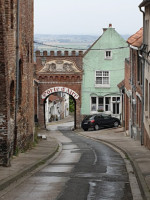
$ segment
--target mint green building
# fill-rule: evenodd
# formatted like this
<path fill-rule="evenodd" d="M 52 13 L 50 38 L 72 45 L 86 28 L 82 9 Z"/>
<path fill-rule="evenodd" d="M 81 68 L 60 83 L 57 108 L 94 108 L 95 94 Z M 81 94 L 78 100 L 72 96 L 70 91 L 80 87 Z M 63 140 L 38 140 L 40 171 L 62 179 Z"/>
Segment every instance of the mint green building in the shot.
<path fill-rule="evenodd" d="M 128 45 L 124 39 L 118 34 L 110 23 L 109 28 L 103 29 L 103 33 L 87 51 L 85 52 L 83 60 L 83 70 L 84 70 L 82 86 L 82 99 L 81 114 L 86 115 L 98 113 L 102 111 L 105 113 L 108 113 L 120 118 L 121 110 L 121 95 L 118 87 L 117 86 L 124 78 L 125 58 L 129 58 L 129 50 Z"/>

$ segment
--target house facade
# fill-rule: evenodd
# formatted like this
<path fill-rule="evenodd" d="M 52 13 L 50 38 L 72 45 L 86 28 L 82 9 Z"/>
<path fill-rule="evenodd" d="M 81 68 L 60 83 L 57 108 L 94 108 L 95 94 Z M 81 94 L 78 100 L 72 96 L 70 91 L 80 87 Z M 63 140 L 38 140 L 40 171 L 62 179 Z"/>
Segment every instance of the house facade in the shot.
<path fill-rule="evenodd" d="M 102 112 L 108 113 L 120 118 L 121 114 L 121 96 L 119 90 L 117 86 L 119 82 L 121 82 L 124 78 L 124 66 L 125 58 L 129 56 L 129 50 L 128 45 L 124 39 L 118 34 L 110 23 L 109 28 L 103 28 L 103 33 L 97 40 L 85 53 L 83 59 L 83 70 L 84 70 L 82 86 L 82 98 L 81 115 L 87 115 L 95 113 Z"/>
<path fill-rule="evenodd" d="M 144 21 L 143 28 L 144 28 L 143 33 L 143 49 L 142 53 L 143 59 L 144 79 L 143 81 L 144 89 L 144 110 L 143 114 L 144 124 L 144 145 L 148 147 L 150 150 L 150 1 L 148 0 L 144 0 L 139 6 L 140 9 L 143 14 L 143 19 L 144 17 L 143 23 Z"/>
<path fill-rule="evenodd" d="M 142 56 L 143 33 L 143 28 L 139 30 L 134 34 L 128 38 L 127 43 L 129 44 L 130 50 L 130 58 L 125 60 L 125 75 L 124 84 L 122 88 L 120 86 L 122 85 L 118 85 L 122 92 L 124 101 L 123 105 L 124 121 L 124 126 L 126 134 L 131 136 L 132 138 L 141 140 L 142 143 L 143 133 L 143 120 L 142 116 L 143 108 L 143 69 L 142 65 L 143 61 Z"/>

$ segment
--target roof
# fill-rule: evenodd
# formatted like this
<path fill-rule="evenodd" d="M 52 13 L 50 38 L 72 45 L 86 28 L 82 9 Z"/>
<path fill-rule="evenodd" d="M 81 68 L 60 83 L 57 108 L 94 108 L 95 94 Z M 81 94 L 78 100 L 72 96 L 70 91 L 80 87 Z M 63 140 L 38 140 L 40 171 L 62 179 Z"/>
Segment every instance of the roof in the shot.
<path fill-rule="evenodd" d="M 128 47 L 127 42 L 119 35 L 115 29 L 116 28 L 112 28 L 112 23 L 111 25 L 110 23 L 108 28 L 103 28 L 103 32 L 101 36 L 86 50 L 83 57 L 90 51 L 93 50 L 101 50 L 99 49 L 104 50 L 110 49 L 113 48 L 111 49 L 119 48 L 120 46 L 125 48 Z M 113 40 L 112 39 L 113 36 L 117 42 L 118 43 L 113 42 L 115 41 Z"/>
<path fill-rule="evenodd" d="M 119 89 L 122 89 L 125 85 L 125 80 L 123 80 L 117 85 Z"/>
<path fill-rule="evenodd" d="M 148 6 L 146 5 L 150 4 L 150 0 L 143 0 L 143 1 L 139 6 L 139 7 Z"/>
<path fill-rule="evenodd" d="M 128 38 L 127 42 L 131 45 L 137 47 L 141 47 L 141 46 L 143 42 L 143 28 L 142 28 L 134 34 Z"/>

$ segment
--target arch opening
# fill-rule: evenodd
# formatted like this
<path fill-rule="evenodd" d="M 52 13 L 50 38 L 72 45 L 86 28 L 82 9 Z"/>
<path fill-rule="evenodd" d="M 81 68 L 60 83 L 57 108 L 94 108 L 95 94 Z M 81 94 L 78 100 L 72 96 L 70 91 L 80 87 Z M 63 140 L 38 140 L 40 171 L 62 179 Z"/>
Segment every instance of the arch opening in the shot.
<path fill-rule="evenodd" d="M 47 95 L 43 102 L 44 118 L 44 124 L 45 128 L 49 129 L 52 124 L 53 127 L 53 125 L 57 126 L 62 123 L 66 123 L 71 127 L 76 128 L 76 101 L 74 97 L 66 92 L 58 91 L 60 92 L 52 92 L 51 94 Z M 63 129 L 62 127 L 61 130 Z"/>

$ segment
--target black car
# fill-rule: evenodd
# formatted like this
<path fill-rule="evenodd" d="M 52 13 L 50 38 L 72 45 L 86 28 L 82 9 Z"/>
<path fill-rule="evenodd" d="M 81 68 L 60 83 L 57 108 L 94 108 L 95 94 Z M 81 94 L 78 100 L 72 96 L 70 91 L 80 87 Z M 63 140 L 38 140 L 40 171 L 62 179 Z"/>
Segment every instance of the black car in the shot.
<path fill-rule="evenodd" d="M 102 114 L 94 114 L 96 115 L 92 115 L 86 116 L 82 122 L 81 127 L 82 127 L 84 131 L 86 131 L 90 128 L 94 128 L 94 130 L 98 130 L 102 127 L 118 127 L 120 124 L 120 120 L 117 118 L 110 116 L 112 115 Z"/>

